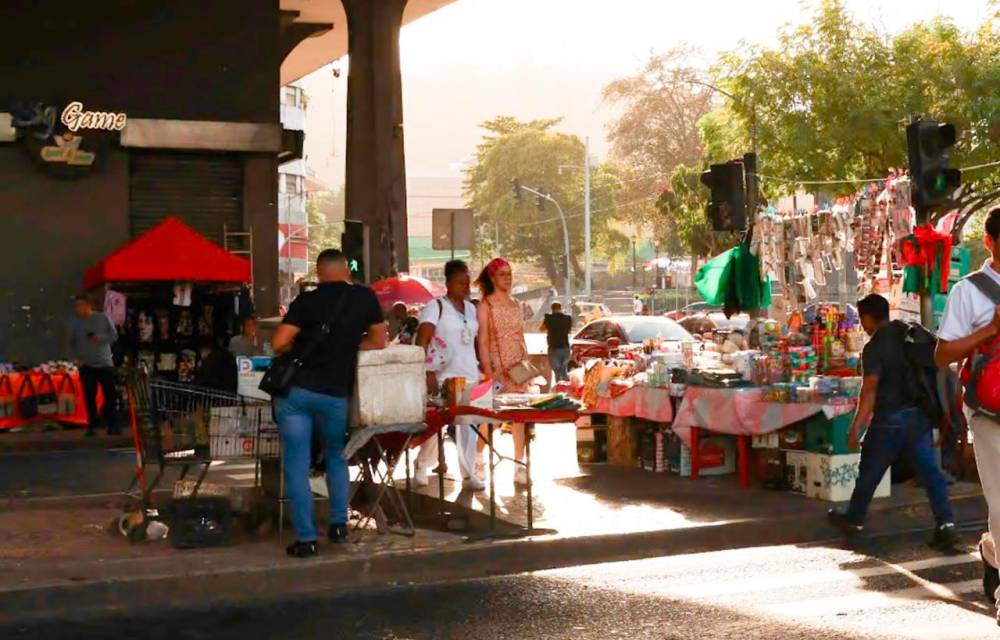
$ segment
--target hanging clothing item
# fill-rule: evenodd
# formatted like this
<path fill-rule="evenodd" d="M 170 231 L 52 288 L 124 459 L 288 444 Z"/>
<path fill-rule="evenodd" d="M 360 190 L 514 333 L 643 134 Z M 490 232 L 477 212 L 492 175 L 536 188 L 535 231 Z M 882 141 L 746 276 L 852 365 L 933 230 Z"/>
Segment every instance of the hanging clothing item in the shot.
<path fill-rule="evenodd" d="M 695 278 L 695 286 L 704 299 L 711 304 L 723 306 L 728 316 L 743 311 L 751 312 L 771 305 L 770 280 L 761 280 L 760 259 L 752 253 L 746 244 L 741 244 L 714 257 L 699 270 Z"/>
<path fill-rule="evenodd" d="M 103 311 L 117 328 L 126 326 L 127 306 L 127 301 L 125 295 L 119 292 L 108 290 L 105 296 Z"/>
<path fill-rule="evenodd" d="M 919 277 L 915 283 L 913 271 L 925 274 L 928 282 L 940 283 L 933 289 L 940 289 L 941 293 L 947 293 L 952 241 L 951 235 L 937 232 L 930 223 L 915 228 L 912 234 L 905 237 L 900 241 L 903 262 L 907 269 L 907 275 L 903 290 L 910 294 L 919 292 Z M 916 283 L 917 289 L 911 290 Z"/>

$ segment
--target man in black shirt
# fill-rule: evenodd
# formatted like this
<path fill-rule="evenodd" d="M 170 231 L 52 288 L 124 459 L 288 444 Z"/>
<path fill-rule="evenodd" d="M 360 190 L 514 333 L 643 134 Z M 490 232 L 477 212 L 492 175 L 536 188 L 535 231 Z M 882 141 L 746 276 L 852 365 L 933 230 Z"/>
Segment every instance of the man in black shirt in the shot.
<path fill-rule="evenodd" d="M 300 557 L 315 555 L 317 534 L 313 517 L 312 493 L 309 484 L 310 446 L 314 426 L 318 429 L 325 444 L 327 481 L 331 509 L 329 537 L 332 542 L 346 542 L 349 481 L 347 463 L 342 456 L 346 433 L 349 407 L 354 390 L 359 350 L 384 349 L 387 343 L 386 326 L 376 297 L 370 289 L 350 283 L 351 274 L 346 258 L 339 250 L 329 249 L 320 253 L 317 262 L 318 288 L 300 295 L 294 300 L 272 339 L 273 351 L 280 354 L 291 350 L 308 351 L 287 396 L 274 399 L 285 460 L 285 482 L 297 539 L 287 550 L 289 555 Z"/>
<path fill-rule="evenodd" d="M 561 303 L 553 302 L 551 306 L 551 313 L 545 315 L 541 329 L 547 333 L 548 353 L 550 365 L 555 375 L 556 381 L 569 380 L 567 368 L 571 353 L 570 348 L 569 335 L 572 325 L 571 317 L 562 313 Z"/>
<path fill-rule="evenodd" d="M 911 383 L 910 376 L 923 374 L 908 363 L 906 355 L 907 324 L 889 320 L 889 302 L 883 297 L 873 293 L 858 302 L 858 310 L 863 328 L 871 336 L 862 353 L 863 383 L 858 406 L 847 438 L 852 449 L 859 448 L 859 435 L 862 424 L 871 416 L 861 452 L 858 478 L 846 513 L 830 509 L 829 518 L 832 524 L 848 535 L 861 531 L 872 496 L 887 470 L 900 456 L 907 456 L 917 470 L 930 501 L 937 524 L 931 546 L 940 550 L 953 549 L 959 541 L 954 526 L 954 518 L 948 495 L 947 482 L 935 458 L 931 422 L 920 404 L 916 385 Z"/>

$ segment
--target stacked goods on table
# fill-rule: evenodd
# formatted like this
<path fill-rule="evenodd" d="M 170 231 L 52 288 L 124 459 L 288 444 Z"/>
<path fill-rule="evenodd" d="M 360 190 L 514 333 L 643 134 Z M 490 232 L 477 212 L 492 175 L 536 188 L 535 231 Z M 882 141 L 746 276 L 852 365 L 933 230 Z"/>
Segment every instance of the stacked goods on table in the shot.
<path fill-rule="evenodd" d="M 572 411 L 581 411 L 582 404 L 563 393 L 553 394 L 502 394 L 494 397 L 494 407 L 499 410 Z"/>

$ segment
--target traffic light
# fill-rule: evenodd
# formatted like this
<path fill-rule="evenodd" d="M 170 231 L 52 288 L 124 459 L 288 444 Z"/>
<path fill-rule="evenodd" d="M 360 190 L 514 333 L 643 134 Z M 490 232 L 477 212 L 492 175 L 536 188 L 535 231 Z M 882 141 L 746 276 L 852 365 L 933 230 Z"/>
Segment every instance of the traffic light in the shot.
<path fill-rule="evenodd" d="M 521 186 L 519 180 L 515 178 L 510 181 L 511 183 L 514 198 L 517 203 L 521 202 L 522 200 Z"/>
<path fill-rule="evenodd" d="M 545 206 L 545 198 L 540 195 L 535 195 L 535 204 L 539 211 L 544 210 Z"/>
<path fill-rule="evenodd" d="M 930 119 L 919 119 L 907 126 L 906 133 L 911 182 L 911 199 L 919 221 L 926 221 L 933 211 L 952 207 L 954 191 L 961 185 L 961 171 L 949 167 L 949 150 L 956 143 L 956 129 L 953 125 Z"/>
<path fill-rule="evenodd" d="M 746 229 L 746 189 L 743 164 L 737 161 L 731 161 L 724 164 L 713 164 L 708 171 L 702 173 L 701 182 L 711 190 L 710 200 L 707 210 L 707 215 L 715 231 L 740 231 Z"/>
<path fill-rule="evenodd" d="M 347 220 L 345 224 L 345 229 L 342 235 L 341 249 L 347 259 L 352 275 L 352 279 L 357 282 L 365 282 L 365 223 L 358 221 Z"/>

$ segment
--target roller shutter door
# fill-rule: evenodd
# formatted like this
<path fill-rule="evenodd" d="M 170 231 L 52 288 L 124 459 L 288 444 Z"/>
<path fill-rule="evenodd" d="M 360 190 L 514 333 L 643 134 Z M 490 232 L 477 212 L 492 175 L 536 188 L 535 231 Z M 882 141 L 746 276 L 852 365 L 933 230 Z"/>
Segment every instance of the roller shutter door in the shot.
<path fill-rule="evenodd" d="M 153 152 L 134 152 L 130 153 L 129 196 L 130 233 L 133 238 L 144 233 L 168 216 L 175 216 L 220 246 L 224 244 L 224 226 L 231 231 L 243 230 L 242 200 L 243 186 L 242 157 L 231 154 Z"/>

